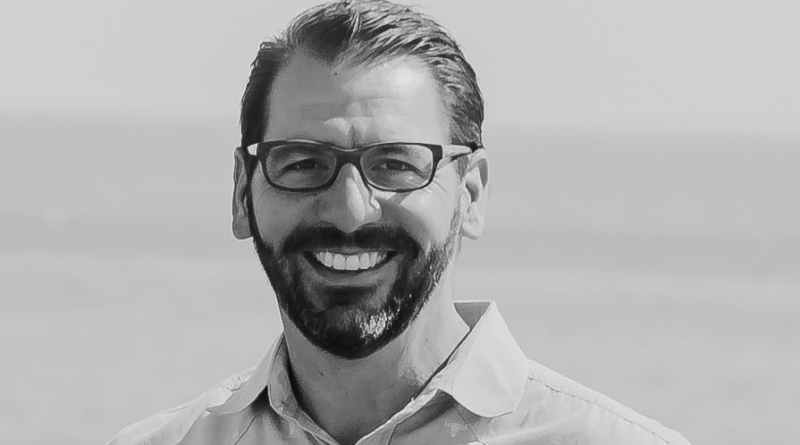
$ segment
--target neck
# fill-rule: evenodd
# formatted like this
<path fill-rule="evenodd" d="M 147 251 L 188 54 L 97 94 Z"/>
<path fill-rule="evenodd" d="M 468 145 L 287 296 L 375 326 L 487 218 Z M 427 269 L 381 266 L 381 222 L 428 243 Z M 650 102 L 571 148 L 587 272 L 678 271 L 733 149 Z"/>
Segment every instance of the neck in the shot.
<path fill-rule="evenodd" d="M 468 331 L 468 327 L 456 312 L 452 302 L 451 282 L 448 271 L 417 317 L 403 333 L 383 348 L 362 359 L 346 360 L 321 351 L 309 342 L 283 314 L 285 334 L 294 381 L 294 390 L 300 404 L 315 421 L 341 444 L 351 444 L 375 429 L 400 410 L 422 390 L 424 386 L 446 360 Z"/>

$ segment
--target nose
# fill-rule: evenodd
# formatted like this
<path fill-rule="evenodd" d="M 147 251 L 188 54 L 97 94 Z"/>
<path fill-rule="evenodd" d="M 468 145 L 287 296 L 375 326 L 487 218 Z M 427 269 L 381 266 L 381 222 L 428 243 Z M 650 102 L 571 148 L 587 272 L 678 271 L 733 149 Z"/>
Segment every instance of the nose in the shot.
<path fill-rule="evenodd" d="M 336 180 L 329 188 L 319 195 L 318 210 L 318 215 L 321 221 L 332 225 L 346 233 L 350 233 L 367 224 L 377 222 L 381 217 L 380 206 L 372 191 L 364 182 L 355 166 L 351 164 L 347 164 L 342 167 Z"/>

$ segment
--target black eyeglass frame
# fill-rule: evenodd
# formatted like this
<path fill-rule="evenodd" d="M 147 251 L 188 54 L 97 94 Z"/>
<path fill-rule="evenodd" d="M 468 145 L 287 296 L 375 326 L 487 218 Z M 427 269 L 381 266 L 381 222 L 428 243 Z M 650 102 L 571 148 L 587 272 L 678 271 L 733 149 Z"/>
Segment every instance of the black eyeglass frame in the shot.
<path fill-rule="evenodd" d="M 343 166 L 349 163 L 355 166 L 363 182 L 374 189 L 402 193 L 422 189 L 431 184 L 442 160 L 447 159 L 451 161 L 471 154 L 484 147 L 474 143 L 468 145 L 452 144 L 435 144 L 412 142 L 403 142 L 397 141 L 377 143 L 350 149 L 337 146 L 332 144 L 306 140 L 271 140 L 248 145 L 244 147 L 240 147 L 244 153 L 256 159 L 260 165 L 264 176 L 268 184 L 275 189 L 292 192 L 311 192 L 325 189 L 331 186 L 336 180 Z M 368 150 L 383 146 L 404 145 L 419 145 L 429 149 L 433 156 L 431 173 L 427 181 L 419 186 L 400 189 L 383 187 L 371 182 L 364 173 L 361 163 L 362 155 Z M 312 187 L 287 187 L 273 182 L 268 173 L 266 162 L 270 150 L 275 147 L 292 143 L 299 143 L 312 145 L 333 150 L 336 159 L 332 175 L 325 183 Z M 444 151 L 449 148 L 468 148 L 469 152 L 444 156 Z"/>

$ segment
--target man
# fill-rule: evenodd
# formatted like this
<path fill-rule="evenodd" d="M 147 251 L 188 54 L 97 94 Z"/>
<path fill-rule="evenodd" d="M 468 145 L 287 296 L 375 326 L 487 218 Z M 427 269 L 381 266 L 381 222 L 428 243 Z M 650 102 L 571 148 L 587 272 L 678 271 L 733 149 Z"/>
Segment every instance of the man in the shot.
<path fill-rule="evenodd" d="M 236 152 L 233 231 L 238 239 L 253 238 L 256 251 L 278 299 L 284 332 L 257 368 L 223 381 L 190 403 L 132 425 L 112 440 L 112 444 L 439 444 L 687 444 L 679 434 L 526 358 L 514 341 L 493 303 L 487 302 L 453 303 L 452 272 L 461 237 L 478 238 L 483 230 L 488 180 L 488 157 L 481 140 L 483 101 L 472 69 L 451 37 L 437 23 L 407 8 L 386 1 L 343 1 L 314 8 L 295 19 L 280 38 L 262 43 L 242 101 L 242 145 Z"/>

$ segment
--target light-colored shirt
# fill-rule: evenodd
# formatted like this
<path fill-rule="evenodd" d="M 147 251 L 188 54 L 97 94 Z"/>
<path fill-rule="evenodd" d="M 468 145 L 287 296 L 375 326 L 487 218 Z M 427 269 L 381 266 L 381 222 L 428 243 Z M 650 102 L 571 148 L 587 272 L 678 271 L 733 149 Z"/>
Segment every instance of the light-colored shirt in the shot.
<path fill-rule="evenodd" d="M 482 444 L 681 445 L 689 445 L 681 435 L 603 395 L 585 387 L 527 358 L 514 340 L 493 302 L 457 302 L 455 308 L 470 328 L 470 332 L 445 365 L 419 394 L 399 412 L 359 441 L 357 445 L 446 444 Z M 226 379 L 187 404 L 160 413 L 130 426 L 119 433 L 108 445 L 262 445 L 267 444 L 338 445 L 336 441 L 310 418 L 299 405 L 293 391 L 288 372 L 289 364 L 285 341 L 281 336 L 256 368 Z"/>

